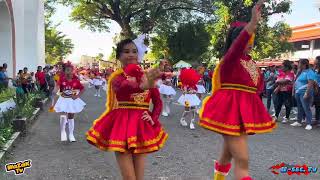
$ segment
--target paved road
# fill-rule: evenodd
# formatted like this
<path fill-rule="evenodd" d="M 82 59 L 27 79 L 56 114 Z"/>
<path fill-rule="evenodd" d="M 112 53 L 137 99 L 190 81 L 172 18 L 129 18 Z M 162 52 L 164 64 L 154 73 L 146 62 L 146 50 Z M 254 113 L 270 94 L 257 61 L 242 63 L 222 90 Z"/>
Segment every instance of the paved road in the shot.
<path fill-rule="evenodd" d="M 85 111 L 77 116 L 75 125 L 76 129 L 75 135 L 78 141 L 75 143 L 63 143 L 59 141 L 59 117 L 54 113 L 43 112 L 35 123 L 26 137 L 20 140 L 17 146 L 12 150 L 12 154 L 5 161 L 0 163 L 1 167 L 0 174 L 0 180 L 22 179 L 25 180 L 99 180 L 120 179 L 118 171 L 113 153 L 100 151 L 88 144 L 85 140 L 85 133 L 91 125 L 94 119 L 98 117 L 104 110 L 105 96 L 101 98 L 93 97 L 94 89 L 88 89 L 84 94 L 83 99 L 88 105 Z M 219 135 L 203 129 L 199 127 L 195 130 L 191 130 L 181 127 L 178 122 L 183 109 L 180 106 L 172 105 L 173 114 L 169 117 L 160 119 L 169 134 L 169 139 L 164 149 L 149 156 L 148 159 L 146 173 L 146 180 L 153 179 L 184 180 L 207 180 L 212 176 L 214 159 L 218 158 L 221 147 L 222 139 Z M 286 124 L 285 125 L 279 124 L 278 129 L 271 134 L 251 136 L 249 144 L 250 148 L 250 167 L 252 176 L 259 180 L 284 179 L 282 180 L 297 179 L 308 179 L 313 180 L 320 179 L 320 172 L 309 176 L 295 176 L 281 175 L 275 176 L 270 172 L 269 167 L 280 162 L 305 164 L 318 166 L 320 158 L 320 128 L 316 128 L 311 131 L 307 131 L 302 128 L 293 128 Z M 16 177 L 13 172 L 7 173 L 4 170 L 5 163 L 21 161 L 27 159 L 32 159 L 32 168 L 26 169 L 24 174 Z M 228 179 L 233 179 L 232 173 Z"/>

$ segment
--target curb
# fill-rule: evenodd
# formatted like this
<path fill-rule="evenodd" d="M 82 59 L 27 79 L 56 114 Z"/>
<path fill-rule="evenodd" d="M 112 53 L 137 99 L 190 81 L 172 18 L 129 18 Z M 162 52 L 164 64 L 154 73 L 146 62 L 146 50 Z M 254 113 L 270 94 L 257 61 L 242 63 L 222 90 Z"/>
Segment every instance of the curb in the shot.
<path fill-rule="evenodd" d="M 4 158 L 6 154 L 10 153 L 9 151 L 11 150 L 14 144 L 20 135 L 22 133 L 18 132 L 15 132 L 11 137 L 9 141 L 4 145 L 3 150 L 0 150 L 0 161 Z"/>
<path fill-rule="evenodd" d="M 13 147 L 17 139 L 20 137 L 21 133 L 22 132 L 17 132 L 13 133 L 9 141 L 4 145 L 3 149 L 0 149 L 0 160 L 1 162 L 8 153 L 10 154 L 10 152 L 9 152 Z M 28 119 L 27 120 L 27 124 L 30 123 L 31 125 L 40 113 L 41 112 L 40 108 L 36 108 L 36 110 L 34 111 L 32 116 Z M 48 98 L 46 98 L 42 101 L 44 105 L 48 102 Z"/>

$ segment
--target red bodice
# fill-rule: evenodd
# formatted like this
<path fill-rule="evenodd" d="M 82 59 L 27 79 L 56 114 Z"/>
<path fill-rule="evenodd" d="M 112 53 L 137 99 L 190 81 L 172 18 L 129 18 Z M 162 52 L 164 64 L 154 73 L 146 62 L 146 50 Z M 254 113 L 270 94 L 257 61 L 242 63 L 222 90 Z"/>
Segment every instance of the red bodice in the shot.
<path fill-rule="evenodd" d="M 162 109 L 162 102 L 160 96 L 160 94 L 158 88 L 153 88 L 145 91 L 140 89 L 138 83 L 128 81 L 125 75 L 121 74 L 114 78 L 112 82 L 112 87 L 116 95 L 116 97 L 118 102 L 123 102 L 135 104 L 140 105 L 150 104 L 150 101 L 152 101 L 153 105 L 152 118 L 157 120 L 159 117 L 161 113 Z"/>
<path fill-rule="evenodd" d="M 60 88 L 60 92 L 66 93 L 64 94 L 66 95 L 70 95 L 74 92 L 72 91 L 78 90 L 80 91 L 84 89 L 84 88 L 79 79 L 75 76 L 71 79 L 73 80 L 68 80 L 64 77 L 66 76 L 62 76 L 62 78 L 61 76 L 58 82 L 58 84 Z"/>
<path fill-rule="evenodd" d="M 242 54 L 243 53 L 250 38 L 250 36 L 247 31 L 243 30 L 227 52 L 224 58 L 223 63 L 220 70 L 221 84 L 227 83 L 230 84 L 238 84 L 251 87 L 257 88 L 259 92 L 263 90 L 263 78 L 261 73 L 259 69 L 249 55 Z"/>

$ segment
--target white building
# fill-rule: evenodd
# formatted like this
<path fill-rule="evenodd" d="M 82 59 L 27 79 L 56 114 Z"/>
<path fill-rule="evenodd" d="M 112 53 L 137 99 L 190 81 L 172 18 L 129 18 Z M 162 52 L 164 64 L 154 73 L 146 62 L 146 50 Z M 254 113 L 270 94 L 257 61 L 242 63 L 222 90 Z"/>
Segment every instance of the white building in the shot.
<path fill-rule="evenodd" d="M 301 58 L 306 58 L 310 60 L 314 60 L 316 56 L 320 56 L 320 22 L 316 22 L 318 23 L 308 24 L 301 26 L 293 27 L 292 30 L 292 36 L 289 41 L 293 43 L 296 51 L 295 52 L 290 54 L 289 58 L 292 60 L 297 60 Z"/>
<path fill-rule="evenodd" d="M 29 71 L 35 71 L 38 65 L 45 65 L 45 39 L 44 32 L 45 34 L 44 23 L 44 4 L 43 0 L 0 0 L 0 67 L 4 63 L 8 63 L 8 75 L 11 77 L 15 76 L 18 70 L 23 69 L 23 67 L 28 67 Z"/>

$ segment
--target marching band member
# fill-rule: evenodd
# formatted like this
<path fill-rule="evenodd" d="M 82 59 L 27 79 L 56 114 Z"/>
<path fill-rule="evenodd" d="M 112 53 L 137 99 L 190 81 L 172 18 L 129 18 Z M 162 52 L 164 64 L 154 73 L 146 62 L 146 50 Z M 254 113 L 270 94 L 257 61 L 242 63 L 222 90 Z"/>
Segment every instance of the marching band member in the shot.
<path fill-rule="evenodd" d="M 102 85 L 103 87 L 104 82 L 99 74 L 97 74 L 94 78 L 92 82 L 93 85 L 95 86 L 96 92 L 94 96 L 97 97 L 101 97 L 100 93 L 101 89 Z"/>
<path fill-rule="evenodd" d="M 195 129 L 194 122 L 195 122 L 196 112 L 196 107 L 200 105 L 201 102 L 197 95 L 197 89 L 196 85 L 200 78 L 200 75 L 193 69 L 182 69 L 180 75 L 180 80 L 182 84 L 181 88 L 183 92 L 183 93 L 178 100 L 178 104 L 185 106 L 185 109 L 180 120 L 181 125 L 184 126 L 188 126 L 188 124 L 185 119 L 188 114 L 190 113 L 192 114 L 192 118 L 189 125 L 190 129 Z"/>
<path fill-rule="evenodd" d="M 200 126 L 218 133 L 222 134 L 224 141 L 223 151 L 219 161 L 215 161 L 215 169 L 214 180 L 224 180 L 231 167 L 231 160 L 234 159 L 235 165 L 235 179 L 240 180 L 249 180 L 253 179 L 249 175 L 248 160 L 249 156 L 247 139 L 248 135 L 252 135 L 258 133 L 262 133 L 271 132 L 276 126 L 275 122 L 268 113 L 259 96 L 260 93 L 263 89 L 263 78 L 258 67 L 248 54 L 252 48 L 254 41 L 254 33 L 261 17 L 261 8 L 263 4 L 264 0 L 259 0 L 252 10 L 252 15 L 251 20 L 248 24 L 239 22 L 232 24 L 227 37 L 225 54 L 223 60 L 219 63 L 214 72 L 213 83 L 213 95 L 205 99 L 200 114 Z"/>
<path fill-rule="evenodd" d="M 56 93 L 58 89 L 60 94 L 60 95 L 57 101 L 54 106 L 54 110 L 58 113 L 63 113 L 60 116 L 60 125 L 61 137 L 61 141 L 67 141 L 67 135 L 65 129 L 67 123 L 69 130 L 69 142 L 75 142 L 76 140 L 73 133 L 74 131 L 74 115 L 82 111 L 86 104 L 80 99 L 80 97 L 84 90 L 84 88 L 77 77 L 73 73 L 73 67 L 70 63 L 66 63 L 63 68 L 64 70 L 64 75 L 59 78 L 56 88 Z"/>
<path fill-rule="evenodd" d="M 170 104 L 172 101 L 172 96 L 176 95 L 176 92 L 172 86 L 172 76 L 171 69 L 169 65 L 165 65 L 164 68 L 164 72 L 162 76 L 162 82 L 160 82 L 159 87 L 160 94 L 163 96 L 164 103 L 164 107 L 163 110 L 162 115 L 166 117 L 167 116 L 170 114 Z"/>
<path fill-rule="evenodd" d="M 158 119 L 162 110 L 162 103 L 159 91 L 155 86 L 155 80 L 161 75 L 158 70 L 153 69 L 145 73 L 142 70 L 137 64 L 142 60 L 138 54 L 146 52 L 141 50 L 139 44 L 135 44 L 133 40 L 128 39 L 122 41 L 117 45 L 116 56 L 121 62 L 123 67 L 112 74 L 108 81 L 108 86 L 106 110 L 98 119 L 94 121 L 93 125 L 87 133 L 87 141 L 98 148 L 105 151 L 114 151 L 123 179 L 143 179 L 144 175 L 144 166 L 147 153 L 155 152 L 162 148 L 168 136 L 162 127 Z M 150 113 L 149 108 L 151 100 L 153 104 L 153 109 Z"/>

